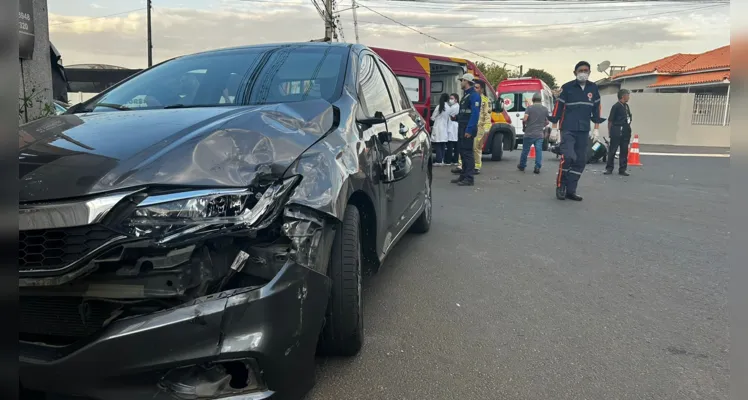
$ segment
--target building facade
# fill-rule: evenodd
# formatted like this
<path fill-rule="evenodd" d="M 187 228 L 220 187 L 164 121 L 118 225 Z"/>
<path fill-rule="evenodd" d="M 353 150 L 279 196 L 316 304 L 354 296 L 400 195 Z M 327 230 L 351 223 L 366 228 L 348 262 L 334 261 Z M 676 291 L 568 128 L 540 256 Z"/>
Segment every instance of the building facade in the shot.
<path fill-rule="evenodd" d="M 723 96 L 728 94 L 730 85 L 730 46 L 728 45 L 700 54 L 676 54 L 635 67 L 613 75 L 610 80 L 610 84 L 617 84 L 622 89 L 627 89 L 635 93 L 691 93 Z"/>

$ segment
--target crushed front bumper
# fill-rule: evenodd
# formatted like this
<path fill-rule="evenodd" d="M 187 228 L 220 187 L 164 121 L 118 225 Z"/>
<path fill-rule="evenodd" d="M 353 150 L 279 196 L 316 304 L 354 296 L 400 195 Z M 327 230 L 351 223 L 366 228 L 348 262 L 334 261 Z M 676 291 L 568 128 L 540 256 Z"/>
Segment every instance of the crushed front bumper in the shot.
<path fill-rule="evenodd" d="M 98 400 L 179 399 L 173 389 L 185 383 L 175 382 L 173 377 L 190 368 L 209 368 L 237 362 L 248 367 L 247 386 L 243 389 L 225 389 L 219 395 L 193 398 L 198 399 L 209 398 L 239 400 L 300 398 L 314 384 L 314 354 L 326 307 L 330 288 L 329 278 L 289 260 L 271 282 L 262 287 L 231 290 L 200 298 L 176 308 L 113 322 L 98 334 L 84 343 L 62 347 L 53 347 L 37 343 L 21 342 L 19 376 L 22 389 L 54 395 L 71 396 Z"/>

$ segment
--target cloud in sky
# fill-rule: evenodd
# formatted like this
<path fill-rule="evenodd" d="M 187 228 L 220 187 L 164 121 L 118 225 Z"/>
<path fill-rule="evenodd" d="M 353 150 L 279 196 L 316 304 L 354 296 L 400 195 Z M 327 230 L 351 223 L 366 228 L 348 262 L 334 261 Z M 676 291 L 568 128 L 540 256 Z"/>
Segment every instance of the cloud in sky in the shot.
<path fill-rule="evenodd" d="M 588 59 L 593 65 L 607 59 L 615 65 L 633 66 L 675 53 L 701 52 L 729 43 L 730 30 L 728 8 L 724 7 L 696 12 L 608 22 L 582 22 L 644 14 L 639 9 L 582 14 L 568 13 L 562 16 L 536 12 L 482 12 L 473 8 L 456 13 L 449 6 L 409 7 L 400 3 L 392 8 L 381 2 L 366 1 L 375 11 L 450 43 L 495 60 L 529 68 L 544 68 L 563 81 L 570 77 L 569 69 L 580 59 Z M 279 0 L 274 2 L 224 0 L 209 4 L 203 3 L 205 9 L 155 7 L 152 20 L 155 63 L 176 56 L 210 49 L 274 42 L 307 41 L 323 37 L 323 23 L 310 1 Z M 66 16 L 50 12 L 50 38 L 62 54 L 65 64 L 98 63 L 140 68 L 146 65 L 146 19 L 144 10 L 127 14 L 95 19 L 90 16 Z M 360 37 L 363 44 L 374 46 L 468 58 L 475 61 L 490 61 L 438 42 L 386 19 L 367 9 L 361 7 L 358 11 Z M 344 11 L 341 17 L 346 40 L 354 41 L 351 11 Z M 100 16 L 123 10 L 121 6 L 96 10 Z M 348 8 L 350 3 L 340 1 L 339 9 Z M 658 8 L 653 14 L 667 9 Z M 574 26 L 564 25 L 579 22 Z"/>

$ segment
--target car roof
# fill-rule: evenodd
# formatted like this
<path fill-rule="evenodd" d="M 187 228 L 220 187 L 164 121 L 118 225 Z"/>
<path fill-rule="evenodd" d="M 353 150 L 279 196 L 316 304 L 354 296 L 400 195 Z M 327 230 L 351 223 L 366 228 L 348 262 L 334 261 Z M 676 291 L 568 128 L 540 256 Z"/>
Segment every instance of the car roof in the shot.
<path fill-rule="evenodd" d="M 326 42 L 287 42 L 285 43 L 277 43 L 253 45 L 241 46 L 217 49 L 210 50 L 196 53 L 187 54 L 176 58 L 195 56 L 201 55 L 216 54 L 253 49 L 268 49 L 286 47 L 317 48 L 332 47 L 342 48 L 363 47 L 359 45 L 358 46 L 348 43 Z"/>

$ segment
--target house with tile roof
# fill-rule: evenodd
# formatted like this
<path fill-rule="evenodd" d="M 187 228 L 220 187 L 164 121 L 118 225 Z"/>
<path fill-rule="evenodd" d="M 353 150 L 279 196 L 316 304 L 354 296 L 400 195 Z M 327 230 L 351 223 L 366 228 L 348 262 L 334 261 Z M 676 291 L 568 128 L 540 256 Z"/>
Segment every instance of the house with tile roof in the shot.
<path fill-rule="evenodd" d="M 728 94 L 730 83 L 730 46 L 728 45 L 700 54 L 676 54 L 625 70 L 614 75 L 610 79 L 610 84 L 616 84 L 623 89 L 628 89 L 634 92 L 667 93 L 698 93 L 718 95 L 724 95 Z"/>

